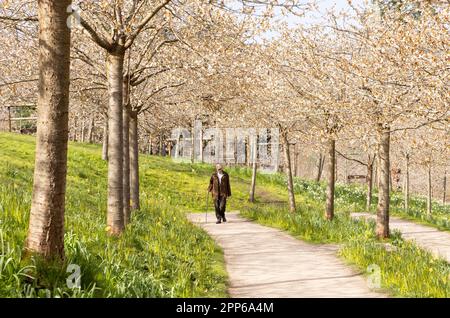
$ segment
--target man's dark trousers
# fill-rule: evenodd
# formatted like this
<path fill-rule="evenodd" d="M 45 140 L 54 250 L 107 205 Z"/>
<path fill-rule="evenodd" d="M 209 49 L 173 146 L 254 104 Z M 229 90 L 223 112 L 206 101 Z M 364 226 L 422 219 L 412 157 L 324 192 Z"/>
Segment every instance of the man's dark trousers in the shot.
<path fill-rule="evenodd" d="M 216 217 L 218 221 L 221 221 L 221 219 L 225 219 L 226 200 L 226 196 L 221 196 L 219 195 L 214 201 L 215 205 L 215 209 Z"/>

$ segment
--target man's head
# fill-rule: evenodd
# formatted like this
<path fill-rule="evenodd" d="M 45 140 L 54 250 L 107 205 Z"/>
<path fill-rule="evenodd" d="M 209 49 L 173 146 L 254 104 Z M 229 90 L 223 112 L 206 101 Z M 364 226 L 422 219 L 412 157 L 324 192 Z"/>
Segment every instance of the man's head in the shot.
<path fill-rule="evenodd" d="M 216 171 L 218 172 L 222 172 L 223 170 L 223 168 L 221 164 L 216 164 Z"/>

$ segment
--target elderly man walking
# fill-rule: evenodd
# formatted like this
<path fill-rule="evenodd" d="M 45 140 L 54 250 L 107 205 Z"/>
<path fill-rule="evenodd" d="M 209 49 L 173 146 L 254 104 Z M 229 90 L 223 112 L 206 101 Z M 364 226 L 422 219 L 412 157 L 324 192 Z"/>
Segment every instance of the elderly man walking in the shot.
<path fill-rule="evenodd" d="M 210 179 L 210 183 L 208 188 L 208 192 L 211 192 L 214 200 L 215 210 L 217 220 L 216 224 L 220 224 L 222 221 L 225 222 L 227 221 L 225 216 L 226 204 L 227 197 L 231 197 L 231 190 L 230 186 L 229 175 L 225 172 L 220 164 L 216 164 L 216 171 L 212 175 Z"/>

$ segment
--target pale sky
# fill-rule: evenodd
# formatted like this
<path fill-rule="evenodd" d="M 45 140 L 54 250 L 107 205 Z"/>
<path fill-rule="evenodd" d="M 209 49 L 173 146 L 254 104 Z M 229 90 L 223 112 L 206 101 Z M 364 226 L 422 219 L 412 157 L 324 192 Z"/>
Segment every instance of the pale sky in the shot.
<path fill-rule="evenodd" d="M 353 12 L 352 8 L 348 4 L 348 0 L 318 0 L 319 10 L 316 12 L 309 14 L 304 18 L 296 16 L 292 16 L 284 18 L 288 23 L 290 27 L 300 23 L 306 24 L 310 24 L 324 21 L 321 17 L 329 11 L 340 12 L 342 11 L 350 13 Z M 352 0 L 353 5 L 357 7 L 363 6 L 365 2 L 364 0 Z"/>
<path fill-rule="evenodd" d="M 288 16 L 283 16 L 280 14 L 275 16 L 274 21 L 279 21 L 287 23 L 289 27 L 294 27 L 300 24 L 305 25 L 312 24 L 325 23 L 326 21 L 323 17 L 327 12 L 332 11 L 337 13 L 341 12 L 345 12 L 350 14 L 354 13 L 353 9 L 349 5 L 347 0 L 317 0 L 318 6 L 318 11 L 309 13 L 304 17 L 292 15 Z M 371 2 L 371 0 L 352 0 L 353 5 L 358 8 L 363 7 L 365 3 Z M 270 39 L 276 37 L 278 33 L 271 32 L 267 32 L 264 37 L 266 39 Z"/>

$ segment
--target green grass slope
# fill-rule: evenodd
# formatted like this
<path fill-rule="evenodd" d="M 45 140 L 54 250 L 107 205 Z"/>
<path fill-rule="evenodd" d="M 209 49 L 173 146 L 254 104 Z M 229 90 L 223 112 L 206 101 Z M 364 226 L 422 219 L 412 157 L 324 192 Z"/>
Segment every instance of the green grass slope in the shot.
<path fill-rule="evenodd" d="M 209 173 L 206 166 L 195 170 L 189 165 L 175 165 L 169 160 L 155 157 L 141 156 L 141 172 L 142 210 L 135 213 L 124 235 L 119 238 L 109 237 L 106 232 L 106 163 L 100 159 L 100 147 L 93 145 L 70 143 L 67 186 L 65 227 L 66 265 L 75 264 L 81 267 L 81 289 L 68 289 L 65 281 L 71 273 L 66 273 L 67 267 L 43 265 L 41 261 L 21 262 L 22 251 L 28 225 L 32 185 L 32 174 L 34 162 L 34 138 L 10 134 L 0 134 L 0 297 L 209 297 L 226 296 L 226 275 L 221 251 L 207 234 L 186 221 L 184 211 L 199 206 L 204 200 L 203 193 L 208 181 L 203 180 Z"/>
<path fill-rule="evenodd" d="M 336 213 L 332 223 L 324 218 L 325 204 L 325 184 L 302 180 L 295 177 L 294 186 L 298 208 L 295 214 L 289 213 L 286 207 L 271 205 L 257 205 L 243 209 L 242 215 L 264 225 L 270 226 L 281 229 L 300 239 L 314 243 L 339 243 L 341 246 L 339 254 L 348 263 L 369 276 L 369 280 L 379 283 L 379 290 L 396 297 L 450 297 L 450 264 L 440 258 L 436 258 L 428 252 L 409 241 L 403 240 L 399 232 L 394 231 L 390 239 L 380 243 L 375 236 L 375 223 L 371 221 L 356 220 L 350 217 L 350 212 L 365 210 L 365 193 L 364 188 L 353 185 L 336 185 Z M 447 206 L 436 205 L 436 215 L 435 219 L 427 218 L 425 223 L 438 226 L 430 220 L 441 220 L 438 225 L 445 228 L 450 219 Z M 421 216 L 425 213 L 425 208 L 420 199 L 412 198 L 412 210 Z M 393 194 L 392 207 L 394 214 L 404 216 L 400 213 L 401 202 L 398 198 L 398 194 Z M 271 180 L 273 184 L 285 185 L 285 179 L 283 175 L 263 176 Z M 426 218 L 410 218 L 421 221 Z"/>
<path fill-rule="evenodd" d="M 206 208 L 206 190 L 213 167 L 203 164 L 175 163 L 171 159 L 144 155 L 140 157 L 142 210 L 133 214 L 131 224 L 120 238 L 109 237 L 106 233 L 106 163 L 100 159 L 100 146 L 72 143 L 69 147 L 69 158 L 66 213 L 66 264 L 50 266 L 39 261 L 21 262 L 22 249 L 26 234 L 30 205 L 35 138 L 10 134 L 0 134 L 0 297 L 207 297 L 226 296 L 227 279 L 221 250 L 206 233 L 188 222 L 185 216 L 186 212 L 204 212 Z M 363 187 L 336 185 L 336 218 L 331 222 L 324 220 L 325 184 L 295 178 L 295 188 L 298 213 L 292 214 L 287 211 L 286 177 L 280 174 L 258 175 L 256 204 L 247 202 L 251 173 L 249 168 L 227 168 L 231 176 L 232 197 L 228 202 L 228 210 L 239 210 L 243 215 L 260 223 L 282 229 L 301 239 L 315 243 L 341 243 L 340 256 L 364 273 L 369 268 L 379 268 L 381 288 L 394 296 L 415 297 L 450 297 L 450 265 L 409 242 L 404 241 L 399 233 L 394 233 L 388 250 L 374 238 L 374 222 L 350 219 L 349 212 L 365 210 L 365 192 Z M 421 199 L 412 198 L 410 217 L 432 225 L 448 229 L 449 215 L 448 207 L 438 205 L 433 219 L 423 219 L 424 207 Z M 67 274 L 66 269 L 69 264 L 80 265 L 82 276 L 80 289 L 69 289 L 66 285 Z M 393 194 L 392 206 L 394 213 L 401 215 L 400 194 Z M 214 210 L 209 199 L 209 211 Z"/>

